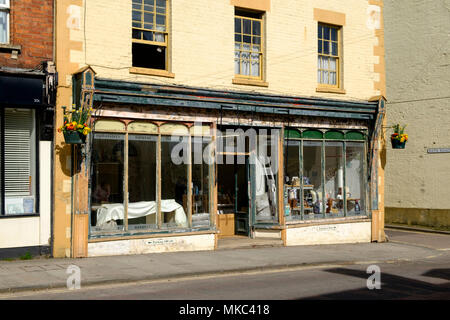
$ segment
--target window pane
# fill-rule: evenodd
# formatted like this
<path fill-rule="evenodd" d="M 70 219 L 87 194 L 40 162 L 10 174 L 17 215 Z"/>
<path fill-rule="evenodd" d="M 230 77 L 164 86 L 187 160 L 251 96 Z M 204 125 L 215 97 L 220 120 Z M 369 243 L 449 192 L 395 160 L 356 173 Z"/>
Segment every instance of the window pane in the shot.
<path fill-rule="evenodd" d="M 336 58 L 330 58 L 326 60 L 329 60 L 329 70 L 336 71 Z"/>
<path fill-rule="evenodd" d="M 321 53 L 322 53 L 322 41 L 320 40 L 318 40 L 318 52 Z"/>
<path fill-rule="evenodd" d="M 249 34 L 250 36 L 251 32 L 251 20 L 243 19 L 243 33 L 245 34 Z"/>
<path fill-rule="evenodd" d="M 153 23 L 153 16 L 155 15 L 148 13 L 144 13 L 144 22 L 151 23 Z"/>
<path fill-rule="evenodd" d="M 323 27 L 320 25 L 318 25 L 318 38 L 321 39 L 322 39 L 323 35 Z"/>
<path fill-rule="evenodd" d="M 133 39 L 142 39 L 142 32 L 138 30 L 134 29 L 132 31 L 132 35 Z"/>
<path fill-rule="evenodd" d="M 165 15 L 158 15 L 160 14 L 156 15 L 156 24 L 161 25 L 165 25 Z"/>
<path fill-rule="evenodd" d="M 338 54 L 338 46 L 336 42 L 332 42 L 332 53 L 331 51 L 332 55 L 333 55 L 337 56 Z"/>
<path fill-rule="evenodd" d="M 286 203 L 285 214 L 287 214 L 287 220 L 294 220 L 301 219 L 301 204 L 300 199 L 301 195 L 300 188 L 300 145 L 300 141 L 285 141 L 285 161 L 286 165 L 285 172 L 285 191 Z"/>
<path fill-rule="evenodd" d="M 147 5 L 154 5 L 154 0 L 144 0 L 144 4 Z"/>
<path fill-rule="evenodd" d="M 93 231 L 112 230 L 123 230 L 124 208 L 124 175 L 124 135 L 118 134 L 94 133 L 91 154 L 92 167 L 91 178 L 92 183 L 91 192 L 91 227 Z"/>
<path fill-rule="evenodd" d="M 253 21 L 253 25 L 252 34 L 255 35 L 260 36 L 261 34 L 261 22 L 259 21 Z"/>
<path fill-rule="evenodd" d="M 153 32 L 145 32 L 141 33 L 143 34 L 143 40 L 152 41 L 153 41 Z"/>
<path fill-rule="evenodd" d="M 252 37 L 253 41 L 253 44 L 260 44 L 261 42 L 261 38 L 259 37 Z"/>
<path fill-rule="evenodd" d="M 323 41 L 323 53 L 325 54 L 329 54 L 330 52 L 329 48 L 330 44 L 328 41 Z"/>
<path fill-rule="evenodd" d="M 188 141 L 187 137 L 167 136 L 161 136 L 161 197 L 162 227 L 167 228 L 188 227 L 187 214 L 187 182 L 188 184 L 187 174 L 188 168 L 187 163 Z"/>
<path fill-rule="evenodd" d="M 256 212 L 256 220 L 260 222 L 266 221 L 272 223 L 277 221 L 277 212 L 278 208 L 277 193 L 277 186 L 278 152 L 278 146 L 279 130 L 271 130 L 266 133 L 260 130 L 260 134 L 257 137 L 257 157 L 255 167 L 256 175 L 255 179 L 256 183 L 255 187 L 256 191 L 256 198 L 255 202 Z"/>
<path fill-rule="evenodd" d="M 323 217 L 323 204 L 322 177 L 322 143 L 317 141 L 304 141 L 303 151 L 304 197 L 304 219 L 311 219 Z"/>
<path fill-rule="evenodd" d="M 207 148 L 212 139 L 208 137 L 193 137 L 191 150 L 192 172 L 192 227 L 210 226 L 210 209 L 209 211 L 210 199 L 209 195 L 210 189 L 210 180 L 212 160 L 210 156 L 211 154 Z"/>
<path fill-rule="evenodd" d="M 165 9 L 166 5 L 166 0 L 156 0 L 156 5 L 160 7 L 164 7 Z"/>
<path fill-rule="evenodd" d="M 347 203 L 347 215 L 355 215 L 365 213 L 365 204 L 364 173 L 364 143 L 359 143 L 347 142 L 346 147 L 346 181 Z"/>
<path fill-rule="evenodd" d="M 325 184 L 326 206 L 326 212 L 330 217 L 343 216 L 344 211 L 343 200 L 343 190 L 344 186 L 343 173 L 343 142 L 327 142 L 325 144 Z"/>
<path fill-rule="evenodd" d="M 337 29 L 333 28 L 329 29 L 331 30 L 331 40 L 336 41 L 337 41 Z"/>
<path fill-rule="evenodd" d="M 128 150 L 128 190 L 129 194 L 128 213 L 128 230 L 141 229 L 153 229 L 157 228 L 157 222 L 156 218 L 157 214 L 156 197 L 156 169 L 157 137 L 148 135 L 129 135 Z"/>
<path fill-rule="evenodd" d="M 323 39 L 328 40 L 330 39 L 330 28 L 326 26 L 323 29 Z"/>
<path fill-rule="evenodd" d="M 336 73 L 334 72 L 330 72 L 330 84 L 335 85 L 337 84 L 336 79 Z"/>
<path fill-rule="evenodd" d="M 251 43 L 251 36 L 243 36 L 243 42 L 247 43 Z"/>
<path fill-rule="evenodd" d="M 36 156 L 35 119 L 34 110 L 24 109 L 5 109 L 5 117 L 4 121 L 5 129 L 4 161 L 5 165 L 5 214 L 24 214 L 36 212 Z"/>
<path fill-rule="evenodd" d="M 239 18 L 235 18 L 235 33 L 241 33 L 241 19 Z"/>
<path fill-rule="evenodd" d="M 140 11 L 133 10 L 132 15 L 132 19 L 136 21 L 141 21 L 142 17 L 142 12 Z"/>
<path fill-rule="evenodd" d="M 235 42 L 242 42 L 242 35 L 238 34 L 235 34 Z"/>
<path fill-rule="evenodd" d="M 251 75 L 257 77 L 259 77 L 260 71 L 260 65 L 259 58 L 259 54 L 252 54 L 251 67 Z"/>

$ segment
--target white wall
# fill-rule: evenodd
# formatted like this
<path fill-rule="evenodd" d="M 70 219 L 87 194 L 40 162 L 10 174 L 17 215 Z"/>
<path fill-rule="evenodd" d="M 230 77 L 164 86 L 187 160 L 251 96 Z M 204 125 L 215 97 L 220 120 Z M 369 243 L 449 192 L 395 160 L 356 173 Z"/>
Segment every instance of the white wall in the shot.
<path fill-rule="evenodd" d="M 0 248 L 10 248 L 30 246 L 49 245 L 51 233 L 51 210 L 51 142 L 45 141 L 39 142 L 40 156 L 39 162 L 40 196 L 40 206 L 39 208 L 40 216 L 32 217 L 4 218 L 0 219 Z"/>

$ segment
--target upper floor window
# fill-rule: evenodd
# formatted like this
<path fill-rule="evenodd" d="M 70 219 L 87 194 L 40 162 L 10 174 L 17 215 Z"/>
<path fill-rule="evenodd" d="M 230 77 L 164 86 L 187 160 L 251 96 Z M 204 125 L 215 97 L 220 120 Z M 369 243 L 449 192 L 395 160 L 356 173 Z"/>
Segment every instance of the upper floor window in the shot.
<path fill-rule="evenodd" d="M 166 70 L 168 69 L 167 56 L 168 58 L 168 47 L 167 0 L 132 0 L 132 62 L 133 67 L 137 67 Z"/>
<path fill-rule="evenodd" d="M 0 43 L 9 43 L 9 15 L 10 5 L 9 0 L 0 0 Z"/>
<path fill-rule="evenodd" d="M 258 79 L 262 79 L 263 44 L 263 36 L 262 25 L 263 21 L 261 13 L 257 13 L 242 11 L 236 9 L 235 16 L 235 75 Z"/>
<path fill-rule="evenodd" d="M 340 86 L 339 80 L 340 78 L 340 45 L 339 32 L 340 27 L 318 23 L 318 83 L 324 85 L 338 87 Z"/>

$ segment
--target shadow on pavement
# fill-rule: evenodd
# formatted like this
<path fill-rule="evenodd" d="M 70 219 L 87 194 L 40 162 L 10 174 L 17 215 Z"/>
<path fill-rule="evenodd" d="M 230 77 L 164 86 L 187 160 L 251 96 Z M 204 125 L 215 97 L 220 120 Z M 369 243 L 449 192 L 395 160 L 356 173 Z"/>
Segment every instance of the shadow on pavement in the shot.
<path fill-rule="evenodd" d="M 442 284 L 431 284 L 426 282 L 387 273 L 381 273 L 381 289 L 374 289 L 370 290 L 366 287 L 358 289 L 310 297 L 303 300 L 353 300 L 377 300 L 406 299 L 429 300 L 450 300 L 450 282 Z M 328 269 L 323 271 L 360 278 L 366 280 L 371 276 L 365 271 L 341 268 Z M 423 274 L 423 275 L 442 279 L 449 280 L 450 276 L 450 269 L 433 269 Z"/>

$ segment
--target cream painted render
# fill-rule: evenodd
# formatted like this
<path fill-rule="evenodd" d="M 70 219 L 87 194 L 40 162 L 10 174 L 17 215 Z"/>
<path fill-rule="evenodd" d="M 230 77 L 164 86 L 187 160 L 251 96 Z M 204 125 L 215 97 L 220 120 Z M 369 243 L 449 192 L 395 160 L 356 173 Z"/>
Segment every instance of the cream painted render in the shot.
<path fill-rule="evenodd" d="M 234 9 L 229 0 L 216 1 L 204 0 L 193 1 L 187 0 L 170 1 L 172 10 L 170 16 L 171 71 L 175 77 L 171 78 L 134 74 L 130 73 L 131 61 L 131 0 L 117 0 L 113 6 L 106 0 L 85 0 L 86 10 L 80 10 L 81 25 L 79 30 L 71 30 L 69 39 L 83 43 L 84 51 L 71 51 L 70 57 L 72 62 L 80 66 L 91 65 L 95 70 L 100 78 L 168 84 L 179 84 L 217 89 L 248 90 L 267 93 L 325 97 L 329 98 L 366 100 L 381 93 L 374 89 L 374 82 L 379 80 L 379 75 L 374 72 L 374 66 L 378 61 L 373 49 L 377 44 L 374 30 L 367 26 L 369 2 L 360 0 L 332 1 L 318 0 L 314 1 L 298 0 L 272 1 L 270 10 L 265 14 L 266 28 L 265 77 L 268 87 L 259 87 L 231 84 L 234 77 Z M 343 87 L 347 94 L 317 93 L 317 22 L 314 18 L 314 9 L 325 9 L 345 15 L 346 21 L 343 31 Z M 98 17 L 109 17 L 104 19 Z"/>
<path fill-rule="evenodd" d="M 301 245 L 332 244 L 343 243 L 362 243 L 371 241 L 371 221 L 366 222 L 356 222 L 352 223 L 350 222 L 342 224 L 325 224 L 295 228 L 290 228 L 286 229 L 286 246 Z"/>
<path fill-rule="evenodd" d="M 204 235 L 199 235 L 179 236 L 156 238 L 138 239 L 111 241 L 88 243 L 88 257 L 117 255 L 138 254 L 185 251 L 214 250 L 215 244 L 215 239 L 214 234 L 208 234 Z"/>
<path fill-rule="evenodd" d="M 427 154 L 428 148 L 450 148 L 450 43 L 449 39 L 450 21 L 450 2 L 445 0 L 433 0 L 415 1 L 413 6 L 409 0 L 386 0 L 384 8 L 385 18 L 386 71 L 387 77 L 387 123 L 389 127 L 396 123 L 407 124 L 406 131 L 409 139 L 404 150 L 395 150 L 388 145 L 386 167 L 386 208 L 450 209 L 450 153 Z M 387 139 L 393 131 L 387 129 Z M 426 212 L 424 215 L 422 223 L 426 223 Z"/>

